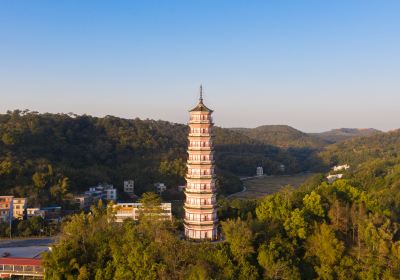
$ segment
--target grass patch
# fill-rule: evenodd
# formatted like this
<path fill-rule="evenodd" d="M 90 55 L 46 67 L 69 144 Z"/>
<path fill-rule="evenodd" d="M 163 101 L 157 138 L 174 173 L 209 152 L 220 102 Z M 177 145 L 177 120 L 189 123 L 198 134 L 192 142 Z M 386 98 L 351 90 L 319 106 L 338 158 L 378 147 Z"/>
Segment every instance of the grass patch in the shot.
<path fill-rule="evenodd" d="M 302 173 L 302 174 L 279 176 L 268 176 L 251 179 L 243 182 L 246 188 L 246 191 L 234 194 L 229 198 L 259 198 L 264 196 L 270 194 L 274 193 L 278 191 L 283 187 L 287 185 L 290 185 L 297 188 L 309 178 L 316 174 L 313 173 Z"/>

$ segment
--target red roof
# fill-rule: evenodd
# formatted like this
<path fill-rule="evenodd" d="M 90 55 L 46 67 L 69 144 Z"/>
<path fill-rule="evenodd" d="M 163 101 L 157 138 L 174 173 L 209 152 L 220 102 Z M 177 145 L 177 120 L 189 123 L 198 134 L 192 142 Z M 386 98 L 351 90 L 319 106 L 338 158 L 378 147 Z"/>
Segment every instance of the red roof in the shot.
<path fill-rule="evenodd" d="M 42 265 L 42 261 L 41 259 L 23 258 L 0 258 L 0 265 L 25 265 L 36 266 L 40 266 Z"/>

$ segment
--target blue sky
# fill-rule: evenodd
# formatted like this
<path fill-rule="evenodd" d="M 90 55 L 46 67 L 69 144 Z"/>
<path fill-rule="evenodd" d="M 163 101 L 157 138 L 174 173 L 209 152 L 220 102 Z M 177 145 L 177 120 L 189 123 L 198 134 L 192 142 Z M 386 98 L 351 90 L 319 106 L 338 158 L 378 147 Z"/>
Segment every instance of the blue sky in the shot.
<path fill-rule="evenodd" d="M 324 1 L 318 0 L 300 1 L 205 1 L 128 1 L 32 0 L 28 1 L 4 0 L 0 2 L 0 112 L 17 108 L 35 110 L 41 112 L 71 112 L 101 116 L 108 115 L 160 119 L 183 123 L 187 120 L 187 110 L 196 104 L 200 82 L 204 85 L 206 103 L 215 110 L 215 124 L 225 127 L 253 127 L 265 124 L 287 124 L 305 131 L 320 131 L 341 127 L 373 127 L 385 130 L 399 128 L 400 110 L 400 1 Z"/>

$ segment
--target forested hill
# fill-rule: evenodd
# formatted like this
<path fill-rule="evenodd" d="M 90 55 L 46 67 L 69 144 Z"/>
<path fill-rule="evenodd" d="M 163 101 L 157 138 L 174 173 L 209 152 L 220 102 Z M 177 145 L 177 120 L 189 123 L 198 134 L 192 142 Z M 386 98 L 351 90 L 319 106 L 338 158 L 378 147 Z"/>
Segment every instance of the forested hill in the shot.
<path fill-rule="evenodd" d="M 0 185 L 2 194 L 27 195 L 36 200 L 61 201 L 67 192 L 80 192 L 99 182 L 110 182 L 121 190 L 123 179 L 135 179 L 137 194 L 153 189 L 153 183 L 160 181 L 165 182 L 170 187 L 184 183 L 187 137 L 187 126 L 161 121 L 134 119 L 130 120 L 109 116 L 102 118 L 61 114 L 42 114 L 26 111 L 15 111 L 0 115 Z M 286 173 L 294 173 L 321 168 L 322 164 L 315 156 L 315 150 L 298 148 L 284 149 L 263 143 L 237 132 L 226 129 L 216 128 L 216 160 L 218 171 L 218 185 L 221 193 L 231 193 L 239 190 L 241 186 L 237 176 L 254 175 L 256 166 L 262 165 L 268 174 L 278 174 L 280 163 L 286 166 Z"/>
<path fill-rule="evenodd" d="M 232 128 L 231 130 L 238 132 L 251 138 L 269 145 L 285 148 L 291 147 L 304 148 L 308 148 L 317 149 L 326 146 L 329 142 L 318 137 L 315 137 L 286 125 L 266 125 L 255 128 Z"/>
<path fill-rule="evenodd" d="M 400 156 L 400 129 L 385 133 L 377 133 L 371 136 L 353 138 L 342 142 L 337 143 L 326 148 L 326 150 L 321 153 L 321 157 L 327 162 L 331 164 L 346 163 L 357 165 L 368 161 L 377 160 L 382 160 L 390 158 L 396 158 Z"/>
<path fill-rule="evenodd" d="M 328 131 L 320 133 L 309 133 L 309 135 L 320 138 L 328 142 L 333 143 L 346 140 L 351 138 L 363 136 L 369 136 L 374 135 L 381 132 L 381 131 L 371 128 L 364 129 L 350 128 L 341 128 L 339 129 L 335 129 Z"/>
<path fill-rule="evenodd" d="M 400 167 L 399 146 L 400 130 L 371 137 L 351 140 L 329 147 L 325 153 L 328 157 L 337 155 L 337 160 L 349 161 L 352 166 L 341 179 L 329 184 L 322 174 L 315 175 L 297 189 L 286 187 L 275 193 L 256 200 L 236 199 L 219 199 L 218 215 L 223 241 L 212 244 L 208 242 L 190 242 L 180 237 L 179 221 L 171 224 L 169 220 L 161 222 L 152 215 L 143 218 L 139 224 L 126 220 L 123 226 L 108 222 L 114 217 L 101 208 L 94 208 L 89 215 L 75 215 L 65 222 L 60 237 L 60 243 L 54 246 L 51 254 L 45 254 L 44 263 L 47 278 L 94 279 L 142 279 L 148 277 L 155 279 L 245 279 L 249 280 L 270 279 L 388 279 L 400 279 Z M 146 198 L 144 205 L 153 209 L 159 205 L 158 197 L 152 203 Z M 92 252 L 104 252 L 99 255 Z"/>

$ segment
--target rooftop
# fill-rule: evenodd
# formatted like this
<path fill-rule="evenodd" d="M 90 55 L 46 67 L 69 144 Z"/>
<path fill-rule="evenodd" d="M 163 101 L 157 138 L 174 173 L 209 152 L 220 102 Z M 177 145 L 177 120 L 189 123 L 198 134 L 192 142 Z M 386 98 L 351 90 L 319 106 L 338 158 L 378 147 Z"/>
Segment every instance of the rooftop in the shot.
<path fill-rule="evenodd" d="M 40 255 L 45 252 L 49 251 L 49 247 L 45 246 L 31 246 L 27 247 L 16 247 L 0 248 L 0 258 L 19 258 L 36 259 L 40 259 Z"/>

